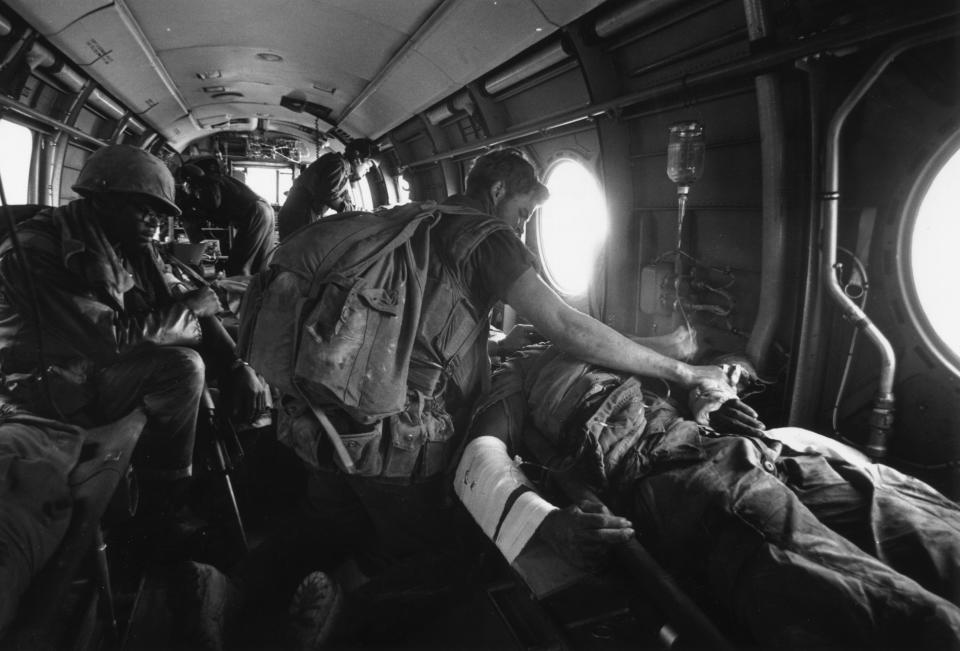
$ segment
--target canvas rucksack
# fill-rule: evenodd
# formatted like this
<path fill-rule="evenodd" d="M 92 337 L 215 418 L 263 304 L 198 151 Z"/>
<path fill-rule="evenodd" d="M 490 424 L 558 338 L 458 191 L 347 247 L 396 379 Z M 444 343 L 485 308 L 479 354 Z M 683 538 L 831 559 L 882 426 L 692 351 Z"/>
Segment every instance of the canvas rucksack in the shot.
<path fill-rule="evenodd" d="M 416 377 L 409 373 L 420 329 L 452 328 L 423 317 L 424 302 L 436 304 L 436 296 L 427 296 L 432 244 L 431 232 L 445 213 L 464 222 L 455 247 L 467 252 L 488 233 L 506 227 L 506 223 L 468 208 L 424 202 L 371 212 L 341 213 L 306 226 L 277 250 L 270 269 L 253 278 L 241 304 L 238 351 L 267 381 L 283 393 L 304 400 L 323 423 L 323 408 L 331 406 L 341 409 L 359 424 L 373 424 L 407 410 L 410 385 L 426 398 L 432 397 L 418 385 L 424 367 L 454 374 L 465 372 L 458 358 L 476 340 L 487 321 L 483 317 L 436 338 L 446 342 L 432 359 L 423 359 L 423 349 L 418 352 Z"/>

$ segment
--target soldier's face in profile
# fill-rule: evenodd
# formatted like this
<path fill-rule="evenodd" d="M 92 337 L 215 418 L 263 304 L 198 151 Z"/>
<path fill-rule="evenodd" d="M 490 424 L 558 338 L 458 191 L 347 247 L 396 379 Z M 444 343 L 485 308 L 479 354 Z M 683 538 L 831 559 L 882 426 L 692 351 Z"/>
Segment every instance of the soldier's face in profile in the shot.
<path fill-rule="evenodd" d="M 102 224 L 110 239 L 123 246 L 136 246 L 149 242 L 154 238 L 165 215 L 157 208 L 156 204 L 145 197 L 134 194 L 116 194 L 103 196 L 98 203 L 100 207 Z"/>
<path fill-rule="evenodd" d="M 497 217 L 508 223 L 517 235 L 522 237 L 525 225 L 541 202 L 536 189 L 529 192 L 504 195 L 499 201 L 496 206 Z"/>
<path fill-rule="evenodd" d="M 188 182 L 185 187 L 187 192 L 200 208 L 206 210 L 216 210 L 220 205 L 221 201 L 220 186 L 214 183 L 196 182 Z"/>

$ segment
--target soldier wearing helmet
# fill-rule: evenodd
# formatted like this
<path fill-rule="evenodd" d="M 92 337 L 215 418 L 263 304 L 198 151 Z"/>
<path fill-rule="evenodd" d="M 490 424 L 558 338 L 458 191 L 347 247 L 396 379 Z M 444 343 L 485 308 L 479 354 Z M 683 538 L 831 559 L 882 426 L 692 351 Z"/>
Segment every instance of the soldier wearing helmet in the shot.
<path fill-rule="evenodd" d="M 146 511 L 152 498 L 161 503 L 190 477 L 198 407 L 204 387 L 205 363 L 231 388 L 246 412 L 262 408 L 263 389 L 256 375 L 236 359 L 233 343 L 216 319 L 220 301 L 209 287 L 178 294 L 169 284 L 152 239 L 163 217 L 180 214 L 174 200 L 175 182 L 169 170 L 159 159 L 133 146 L 113 145 L 91 154 L 72 188 L 82 197 L 61 207 L 45 209 L 16 227 L 16 242 L 8 235 L 0 244 L 0 408 L 8 412 L 26 412 L 80 426 L 93 426 L 113 421 L 139 406 L 144 409 L 149 420 L 134 453 Z"/>
<path fill-rule="evenodd" d="M 329 209 L 338 212 L 357 209 L 349 203 L 348 184 L 357 181 L 367 174 L 378 152 L 376 144 L 369 139 L 359 138 L 348 143 L 343 154 L 332 152 L 320 157 L 306 168 L 295 181 L 278 215 L 279 236 L 281 240 L 298 228 L 319 218 Z"/>
<path fill-rule="evenodd" d="M 209 165 L 202 167 L 198 164 L 186 164 L 179 170 L 185 188 L 179 206 L 184 209 L 182 222 L 189 238 L 195 243 L 203 239 L 202 225 L 206 220 L 222 227 L 234 227 L 235 233 L 231 244 L 225 271 L 227 275 L 250 275 L 266 269 L 276 243 L 275 220 L 273 209 L 268 202 L 239 180 L 223 174 Z"/>

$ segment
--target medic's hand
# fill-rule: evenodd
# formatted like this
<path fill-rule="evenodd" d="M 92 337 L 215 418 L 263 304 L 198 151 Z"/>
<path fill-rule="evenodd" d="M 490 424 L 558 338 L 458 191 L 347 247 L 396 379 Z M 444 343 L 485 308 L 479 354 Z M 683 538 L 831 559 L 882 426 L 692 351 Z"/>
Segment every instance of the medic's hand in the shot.
<path fill-rule="evenodd" d="M 248 423 L 267 408 L 267 393 L 269 389 L 252 368 L 244 364 L 239 364 L 231 371 L 226 379 L 227 390 L 225 395 L 227 412 L 235 423 Z"/>
<path fill-rule="evenodd" d="M 509 355 L 528 345 L 544 341 L 544 339 L 536 330 L 534 326 L 527 324 L 518 324 L 513 326 L 507 335 L 497 343 L 497 355 L 501 357 Z"/>
<path fill-rule="evenodd" d="M 734 434 L 740 434 L 750 436 L 762 436 L 767 427 L 758 418 L 758 414 L 750 407 L 737 398 L 732 398 L 725 401 L 719 409 L 709 414 L 709 422 L 711 427 L 721 433 Z"/>
<path fill-rule="evenodd" d="M 578 505 L 574 505 L 554 511 L 547 515 L 537 530 L 540 537 L 555 551 L 572 564 L 586 570 L 596 570 L 602 565 L 610 546 L 629 540 L 635 535 L 630 520 L 613 515 L 603 504 L 595 502 L 582 502 Z"/>
<path fill-rule="evenodd" d="M 185 294 L 179 300 L 195 313 L 197 317 L 214 316 L 220 312 L 221 306 L 216 293 L 209 285 Z"/>

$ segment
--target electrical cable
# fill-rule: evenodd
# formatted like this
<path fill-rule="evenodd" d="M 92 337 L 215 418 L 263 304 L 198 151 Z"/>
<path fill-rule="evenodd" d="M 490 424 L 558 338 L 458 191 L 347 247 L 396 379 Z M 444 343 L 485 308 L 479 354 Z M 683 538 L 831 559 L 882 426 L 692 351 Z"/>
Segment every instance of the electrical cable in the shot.
<path fill-rule="evenodd" d="M 848 348 L 835 399 L 831 409 L 831 424 L 834 437 L 842 438 L 839 431 L 838 422 L 839 409 L 852 365 L 853 356 L 859 332 L 858 328 L 854 330 Z M 860 310 L 865 307 L 868 295 L 869 281 L 864 265 L 854 253 L 848 249 L 838 246 L 837 249 L 849 256 L 863 280 L 862 289 L 860 296 Z M 847 286 L 843 286 L 845 291 Z"/>
<path fill-rule="evenodd" d="M 694 263 L 698 267 L 726 275 L 730 278 L 729 282 L 720 289 L 726 289 L 732 287 L 736 280 L 736 277 L 729 267 L 725 268 L 718 267 L 707 264 L 698 258 L 682 250 L 674 249 L 663 253 L 655 259 L 651 264 L 656 265 L 666 260 L 669 256 L 678 255 L 685 257 Z"/>

